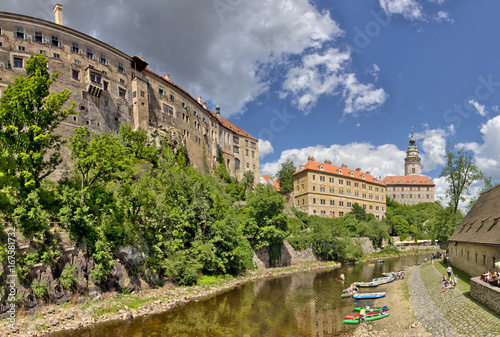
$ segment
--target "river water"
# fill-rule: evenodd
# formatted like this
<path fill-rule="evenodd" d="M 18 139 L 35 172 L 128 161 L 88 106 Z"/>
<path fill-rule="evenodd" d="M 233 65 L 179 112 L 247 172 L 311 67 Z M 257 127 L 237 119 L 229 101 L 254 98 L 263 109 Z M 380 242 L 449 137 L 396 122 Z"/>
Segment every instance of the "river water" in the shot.
<path fill-rule="evenodd" d="M 101 337 L 192 336 L 256 336 L 339 336 L 347 333 L 354 327 L 341 324 L 344 316 L 352 313 L 352 308 L 361 305 L 391 305 L 381 300 L 362 300 L 358 303 L 353 298 L 340 298 L 342 289 L 347 288 L 350 283 L 358 281 L 368 281 L 376 277 L 380 277 L 383 272 L 398 271 L 422 262 L 427 254 L 389 259 L 382 263 L 367 262 L 326 271 L 304 272 L 281 277 L 253 281 L 202 300 L 194 301 L 179 306 L 162 314 L 140 317 L 127 321 L 103 323 L 91 329 L 83 329 L 76 331 L 54 334 L 53 337 Z M 338 280 L 342 272 L 346 277 L 345 283 Z M 361 291 L 377 291 L 377 288 L 366 288 Z M 391 286 L 386 286 L 387 292 Z"/>

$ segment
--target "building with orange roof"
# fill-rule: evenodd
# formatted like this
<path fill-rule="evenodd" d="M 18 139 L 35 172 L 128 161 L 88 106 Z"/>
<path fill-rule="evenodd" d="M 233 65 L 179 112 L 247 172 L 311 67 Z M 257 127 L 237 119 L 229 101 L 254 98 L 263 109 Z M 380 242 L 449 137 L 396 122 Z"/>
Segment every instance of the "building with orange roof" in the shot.
<path fill-rule="evenodd" d="M 407 155 L 405 159 L 405 176 L 386 176 L 383 180 L 387 186 L 387 196 L 402 204 L 415 204 L 423 202 L 434 202 L 434 191 L 435 185 L 429 177 L 421 175 L 421 161 L 415 139 L 413 138 L 413 129 L 412 131 L 407 151 Z"/>
<path fill-rule="evenodd" d="M 331 164 L 327 159 L 324 163 L 315 162 L 313 157 L 309 156 L 307 164 L 303 165 L 293 174 L 295 206 L 299 211 L 303 211 L 310 215 L 315 215 L 327 217 L 333 217 L 342 216 L 350 212 L 354 203 L 358 203 L 362 207 L 369 213 L 374 214 L 377 219 L 384 217 L 386 208 L 386 184 L 382 181 L 371 175 L 370 172 L 362 172 L 360 168 L 354 170 L 349 168 L 343 164 L 339 167 Z"/>
<path fill-rule="evenodd" d="M 214 114 L 200 96 L 196 99 L 180 86 L 172 81 L 168 74 L 161 76 L 153 72 L 144 58 L 136 56 L 130 56 L 108 44 L 88 35 L 63 25 L 62 5 L 55 5 L 55 22 L 12 13 L 0 12 L 0 65 L 0 96 L 7 85 L 14 83 L 14 78 L 25 73 L 24 67 L 30 55 L 40 53 L 47 56 L 49 72 L 59 72 L 58 79 L 51 85 L 51 91 L 58 92 L 68 88 L 72 94 L 65 108 L 69 107 L 70 102 L 74 102 L 79 114 L 69 116 L 55 132 L 67 140 L 80 125 L 86 127 L 93 133 L 117 133 L 121 125 L 130 125 L 134 130 L 141 129 L 146 130 L 151 141 L 156 141 L 158 145 L 162 136 L 166 136 L 175 144 L 183 143 L 191 164 L 201 172 L 211 173 L 217 164 L 216 159 L 220 153 L 231 176 L 241 179 L 246 171 L 252 171 L 257 180 L 260 175 L 258 140 L 221 116 L 219 107 Z M 61 153 L 63 161 L 71 162 L 69 148 L 63 147 Z M 59 179 L 62 169 L 55 172 L 52 178 Z"/>

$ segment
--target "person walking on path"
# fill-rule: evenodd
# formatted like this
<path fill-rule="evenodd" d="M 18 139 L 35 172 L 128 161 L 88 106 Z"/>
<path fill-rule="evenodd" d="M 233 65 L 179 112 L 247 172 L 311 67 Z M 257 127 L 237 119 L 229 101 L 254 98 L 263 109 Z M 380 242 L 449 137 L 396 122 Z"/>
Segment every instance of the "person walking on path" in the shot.
<path fill-rule="evenodd" d="M 451 266 L 448 266 L 447 268 L 448 278 L 451 278 L 452 270 Z"/>

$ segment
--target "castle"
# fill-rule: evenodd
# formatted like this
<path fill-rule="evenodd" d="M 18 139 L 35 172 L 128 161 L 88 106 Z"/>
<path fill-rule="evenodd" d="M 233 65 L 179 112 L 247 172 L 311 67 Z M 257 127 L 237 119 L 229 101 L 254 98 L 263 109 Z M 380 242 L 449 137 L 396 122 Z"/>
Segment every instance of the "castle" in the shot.
<path fill-rule="evenodd" d="M 383 180 L 387 186 L 387 196 L 402 204 L 415 204 L 423 202 L 434 202 L 434 191 L 435 185 L 429 177 L 421 175 L 421 161 L 415 139 L 413 138 L 413 129 L 412 131 L 405 160 L 405 176 L 386 176 Z"/>
<path fill-rule="evenodd" d="M 0 12 L 0 96 L 7 85 L 14 83 L 14 78 L 25 73 L 24 68 L 27 60 L 31 54 L 42 53 L 48 58 L 49 73 L 59 72 L 59 76 L 50 89 L 56 93 L 68 88 L 72 93 L 67 105 L 74 101 L 79 114 L 69 116 L 56 131 L 65 139 L 74 134 L 76 127 L 84 126 L 94 133 L 117 133 L 121 124 L 130 125 L 134 130 L 141 129 L 146 130 L 150 136 L 165 134 L 178 138 L 184 145 L 192 165 L 203 173 L 212 172 L 216 165 L 217 156 L 221 154 L 231 176 L 241 179 L 246 171 L 252 171 L 257 181 L 260 174 L 258 140 L 237 126 L 222 117 L 218 105 L 215 114 L 199 96 L 195 99 L 185 90 L 170 79 L 168 74 L 161 76 L 148 69 L 148 63 L 141 57 L 127 55 L 114 47 L 92 37 L 62 25 L 62 4 L 54 7 L 55 23 L 28 16 Z M 70 159 L 69 149 L 63 147 L 61 154 L 67 164 Z M 55 180 L 61 174 L 60 170 L 55 172 Z"/>

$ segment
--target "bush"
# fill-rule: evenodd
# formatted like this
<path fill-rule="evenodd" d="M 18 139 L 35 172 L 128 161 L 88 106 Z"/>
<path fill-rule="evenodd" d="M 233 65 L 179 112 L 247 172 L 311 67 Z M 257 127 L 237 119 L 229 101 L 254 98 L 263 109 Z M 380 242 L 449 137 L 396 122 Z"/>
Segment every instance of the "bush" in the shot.
<path fill-rule="evenodd" d="M 306 249 L 311 247 L 312 243 L 312 238 L 309 236 L 300 236 L 296 237 L 291 237 L 287 238 L 287 240 L 292 247 L 297 251 L 305 250 Z"/>
<path fill-rule="evenodd" d="M 199 277 L 197 269 L 191 266 L 187 265 L 186 265 L 182 267 L 177 276 L 177 281 L 179 285 L 184 286 L 191 286 L 196 284 Z"/>
<path fill-rule="evenodd" d="M 76 283 L 78 279 L 77 275 L 76 274 L 76 262 L 72 267 L 67 263 L 64 268 L 60 276 L 59 280 L 62 286 L 68 289 L 72 288 Z"/>
<path fill-rule="evenodd" d="M 39 298 L 43 298 L 44 297 L 48 294 L 49 288 L 47 283 L 44 279 L 39 282 L 38 283 L 36 279 L 32 282 L 31 286 L 32 292 L 33 290 L 33 294 Z"/>

